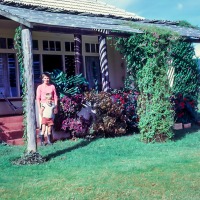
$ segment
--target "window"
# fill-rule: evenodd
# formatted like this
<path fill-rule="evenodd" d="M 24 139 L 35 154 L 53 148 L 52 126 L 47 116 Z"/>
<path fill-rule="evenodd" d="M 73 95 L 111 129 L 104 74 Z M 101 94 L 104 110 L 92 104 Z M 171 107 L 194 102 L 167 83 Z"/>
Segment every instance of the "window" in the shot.
<path fill-rule="evenodd" d="M 36 92 L 37 86 L 41 83 L 40 74 L 41 76 L 40 63 L 40 55 L 38 54 L 34 54 L 33 57 L 33 66 L 34 80 L 34 88 Z"/>
<path fill-rule="evenodd" d="M 33 48 L 32 46 L 33 50 L 39 50 L 38 43 L 38 41 L 37 40 L 33 40 L 32 43 Z"/>
<path fill-rule="evenodd" d="M 85 43 L 85 51 L 88 53 L 98 53 L 99 51 L 99 45 L 98 44 L 90 43 L 92 44 L 88 43 Z"/>
<path fill-rule="evenodd" d="M 65 42 L 65 51 L 72 52 L 74 52 L 74 42 Z"/>
<path fill-rule="evenodd" d="M 0 49 L 6 49 L 6 38 L 0 38 Z"/>
<path fill-rule="evenodd" d="M 61 45 L 60 41 L 48 41 L 44 40 L 43 43 L 43 50 L 48 51 L 61 51 Z"/>
<path fill-rule="evenodd" d="M 91 44 L 87 43 L 85 45 L 85 50 L 86 52 L 90 52 L 90 45 Z"/>
<path fill-rule="evenodd" d="M 13 97 L 17 96 L 18 92 L 17 91 L 16 73 L 15 59 L 15 55 L 13 54 L 8 54 L 8 66 L 9 74 L 10 90 L 11 96 Z"/>
<path fill-rule="evenodd" d="M 71 42 L 65 42 L 65 51 L 70 51 L 71 50 L 70 46 L 71 48 L 70 43 Z"/>
<path fill-rule="evenodd" d="M 48 41 L 43 41 L 43 50 L 49 51 L 47 50 L 49 50 L 49 46 Z"/>
<path fill-rule="evenodd" d="M 74 42 L 71 42 L 71 51 L 74 52 Z"/>
<path fill-rule="evenodd" d="M 0 88 L 3 88 L 4 87 L 3 76 L 4 72 L 3 74 L 3 59 L 0 55 Z M 0 90 L 0 92 L 1 92 L 1 91 Z"/>
<path fill-rule="evenodd" d="M 99 53 L 99 44 L 96 44 L 96 53 Z"/>
<path fill-rule="evenodd" d="M 14 43 L 12 38 L 0 38 L 0 49 L 13 49 L 14 47 Z"/>
<path fill-rule="evenodd" d="M 40 55 L 38 54 L 34 54 L 33 57 L 33 65 L 34 79 L 34 83 L 40 83 L 41 82 L 40 77 L 41 72 L 40 69 Z"/>
<path fill-rule="evenodd" d="M 56 50 L 57 51 L 61 51 L 61 43 L 58 41 L 55 42 Z"/>
<path fill-rule="evenodd" d="M 96 52 L 95 45 L 96 44 L 91 44 L 91 52 L 94 53 Z"/>
<path fill-rule="evenodd" d="M 7 48 L 9 49 L 13 49 L 14 47 L 14 42 L 12 38 L 7 38 Z"/>

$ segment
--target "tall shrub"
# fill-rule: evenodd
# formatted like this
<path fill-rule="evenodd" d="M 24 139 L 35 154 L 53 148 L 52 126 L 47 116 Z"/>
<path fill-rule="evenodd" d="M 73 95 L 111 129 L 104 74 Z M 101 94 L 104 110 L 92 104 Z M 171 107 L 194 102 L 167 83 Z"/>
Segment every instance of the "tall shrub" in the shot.
<path fill-rule="evenodd" d="M 157 141 L 162 141 L 172 137 L 173 135 L 171 128 L 173 121 L 173 113 L 169 99 L 172 93 L 170 88 L 168 79 L 167 72 L 171 58 L 170 55 L 170 50 L 175 37 L 177 39 L 176 35 L 173 35 L 169 32 L 161 30 L 146 30 L 145 34 L 137 35 L 135 34 L 129 38 L 121 38 L 117 40 L 117 49 L 121 51 L 125 58 L 127 62 L 127 79 L 125 83 L 125 87 L 138 90 L 140 94 L 138 100 L 138 107 L 137 111 L 139 118 L 139 127 L 141 135 L 141 139 L 146 142 Z M 134 83 L 134 89 L 133 86 L 133 81 Z"/>

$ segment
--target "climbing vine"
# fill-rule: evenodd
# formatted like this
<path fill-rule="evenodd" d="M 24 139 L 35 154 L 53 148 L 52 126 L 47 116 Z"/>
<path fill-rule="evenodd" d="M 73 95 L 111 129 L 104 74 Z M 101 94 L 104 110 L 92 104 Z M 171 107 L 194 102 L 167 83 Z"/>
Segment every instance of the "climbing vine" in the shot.
<path fill-rule="evenodd" d="M 173 87 L 173 92 L 175 95 L 179 93 L 180 93 L 184 96 L 190 96 L 196 103 L 198 98 L 198 93 L 199 81 L 198 83 L 199 75 L 197 61 L 195 58 L 194 48 L 192 44 L 181 41 L 179 41 L 173 46 L 171 55 L 173 59 L 172 66 L 174 66 L 175 70 L 174 82 Z"/>
<path fill-rule="evenodd" d="M 127 63 L 127 78 L 125 82 L 125 88 L 132 90 L 137 90 L 140 94 L 138 100 L 138 104 L 137 113 L 139 117 L 139 127 L 141 135 L 141 139 L 146 142 L 159 141 L 165 141 L 165 140 L 173 137 L 173 133 L 171 129 L 172 125 L 174 122 L 174 114 L 170 100 L 171 96 L 180 92 L 186 95 L 193 96 L 193 98 L 197 103 L 198 89 L 199 85 L 198 80 L 198 75 L 197 62 L 193 59 L 194 53 L 194 49 L 192 45 L 183 41 L 180 36 L 166 29 L 155 28 L 155 26 L 135 25 L 130 25 L 143 31 L 143 34 L 134 34 L 128 38 L 118 38 L 116 44 L 116 49 L 120 51 L 124 56 Z M 180 26 L 188 26 L 188 24 L 180 23 Z"/>
<path fill-rule="evenodd" d="M 118 38 L 116 45 L 117 49 L 123 54 L 127 62 L 127 78 L 125 82 L 125 88 L 139 91 L 137 113 L 139 117 L 139 122 L 138 126 L 141 134 L 141 140 L 147 142 L 160 141 L 164 141 L 173 137 L 173 133 L 171 129 L 173 122 L 174 116 L 169 99 L 172 94 L 172 90 L 169 84 L 167 73 L 169 69 L 169 64 L 171 60 L 171 48 L 175 42 L 179 37 L 169 31 L 163 29 L 148 27 L 142 27 L 144 34 L 134 34 L 128 38 Z"/>
<path fill-rule="evenodd" d="M 22 105 L 23 107 L 23 117 L 24 133 L 23 137 L 24 137 L 26 141 L 27 137 L 27 116 L 25 106 L 26 108 L 26 93 L 27 87 L 26 80 L 24 76 L 24 69 L 23 56 L 22 41 L 21 37 L 22 29 L 20 26 L 17 29 L 16 27 L 14 38 L 14 47 L 17 52 L 17 54 L 16 52 L 19 67 L 20 71 L 20 81 L 22 89 L 22 95 L 21 95 L 23 103 Z"/>

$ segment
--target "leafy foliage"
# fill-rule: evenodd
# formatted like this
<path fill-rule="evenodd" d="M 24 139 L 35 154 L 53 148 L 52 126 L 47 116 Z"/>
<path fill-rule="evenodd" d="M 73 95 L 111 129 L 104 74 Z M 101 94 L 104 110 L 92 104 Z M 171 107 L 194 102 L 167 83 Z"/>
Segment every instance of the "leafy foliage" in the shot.
<path fill-rule="evenodd" d="M 23 105 L 22 103 L 23 109 L 23 119 L 24 131 L 23 136 L 27 141 L 27 113 L 26 115 L 27 108 L 26 110 L 27 104 L 26 96 L 27 86 L 27 82 L 25 77 L 24 76 L 24 65 L 23 58 L 24 60 L 22 45 L 22 38 L 21 33 L 22 35 L 22 30 L 21 26 L 20 26 L 16 28 L 14 38 L 14 47 L 17 52 L 16 54 L 17 56 L 18 62 L 20 73 L 20 81 L 22 88 L 22 97 Z"/>
<path fill-rule="evenodd" d="M 83 84 L 87 84 L 86 80 L 85 79 L 82 75 L 83 74 L 74 75 L 76 76 L 67 77 L 67 74 L 62 71 L 58 69 L 55 69 L 51 74 L 50 72 L 52 82 L 55 86 L 61 98 L 65 96 L 66 95 L 74 95 L 81 92 L 81 85 Z"/>
<path fill-rule="evenodd" d="M 178 22 L 178 26 L 182 27 L 186 27 L 190 28 L 199 29 L 199 27 L 198 26 L 194 26 L 192 25 L 188 22 L 184 20 L 182 20 Z"/>
<path fill-rule="evenodd" d="M 125 84 L 125 89 L 135 90 L 139 91 L 138 106 L 137 113 L 139 117 L 139 127 L 142 140 L 147 142 L 156 141 L 162 141 L 173 136 L 171 129 L 173 122 L 174 114 L 170 100 L 171 96 L 180 92 L 185 95 L 192 97 L 196 105 L 197 100 L 199 83 L 198 82 L 198 75 L 197 62 L 193 59 L 194 53 L 194 49 L 191 44 L 184 42 L 177 34 L 164 29 L 161 29 L 149 26 L 141 26 L 136 27 L 143 30 L 144 34 L 137 35 L 135 34 L 128 38 L 119 38 L 116 43 L 116 47 L 124 56 L 127 62 L 127 68 L 128 75 Z M 130 23 L 131 26 L 135 27 L 134 23 Z M 186 23 L 182 24 L 182 26 L 186 26 Z"/>
<path fill-rule="evenodd" d="M 175 74 L 173 87 L 172 89 L 174 94 L 176 95 L 180 93 L 184 96 L 189 96 L 193 98 L 196 104 L 198 97 L 198 93 L 199 81 L 198 83 L 199 75 L 197 61 L 194 57 L 195 53 L 194 52 L 194 48 L 191 43 L 187 43 L 182 41 L 176 41 L 178 42 L 173 45 L 171 52 L 172 51 L 171 55 L 173 60 L 172 65 L 174 66 L 175 70 Z"/>
<path fill-rule="evenodd" d="M 138 35 L 136 36 L 135 34 L 129 38 L 121 38 L 117 40 L 117 49 L 121 51 L 124 55 L 127 62 L 127 68 L 128 76 L 125 85 L 126 88 L 134 90 L 138 90 L 140 94 L 138 100 L 138 104 L 137 113 L 139 117 L 139 127 L 141 135 L 141 139 L 146 142 L 158 141 L 162 141 L 173 136 L 171 129 L 173 122 L 173 113 L 169 99 L 172 93 L 169 84 L 167 75 L 168 65 L 171 58 L 170 55 L 169 50 L 173 42 L 176 37 L 172 36 L 168 31 L 164 33 L 162 29 L 160 32 L 150 32 L 146 31 L 145 34 Z"/>

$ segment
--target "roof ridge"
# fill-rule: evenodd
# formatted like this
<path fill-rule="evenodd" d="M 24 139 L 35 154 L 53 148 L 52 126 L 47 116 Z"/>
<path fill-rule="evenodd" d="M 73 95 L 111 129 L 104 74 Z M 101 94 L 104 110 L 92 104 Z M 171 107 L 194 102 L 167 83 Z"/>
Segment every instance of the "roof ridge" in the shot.
<path fill-rule="evenodd" d="M 118 8 L 112 5 L 110 5 L 102 1 L 96 0 L 46 0 L 2 0 L 0 3 L 3 2 L 6 4 L 11 5 L 16 4 L 14 5 L 19 7 L 22 5 L 29 7 L 33 7 L 44 8 L 49 9 L 47 8 L 53 9 L 54 13 L 56 10 L 67 11 L 73 11 L 79 13 L 86 13 L 100 15 L 111 16 L 134 19 L 143 19 L 145 18 L 139 16 L 134 13 L 128 12 L 126 10 Z"/>

